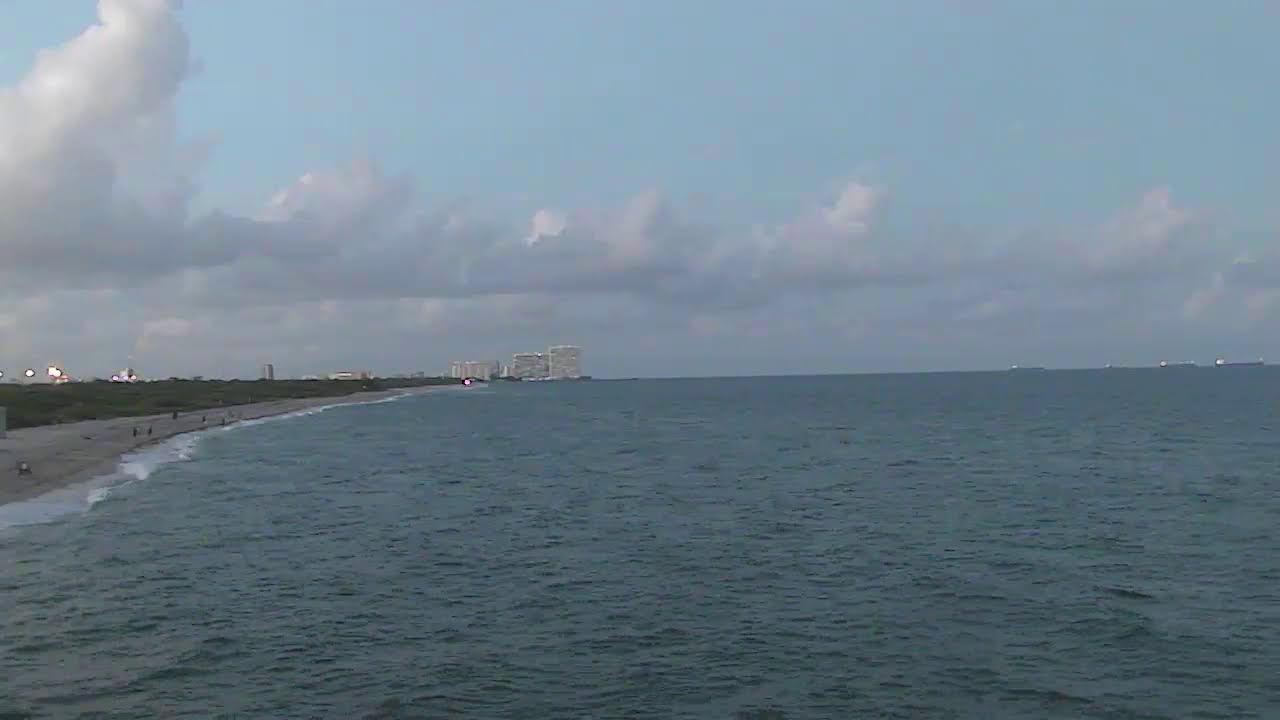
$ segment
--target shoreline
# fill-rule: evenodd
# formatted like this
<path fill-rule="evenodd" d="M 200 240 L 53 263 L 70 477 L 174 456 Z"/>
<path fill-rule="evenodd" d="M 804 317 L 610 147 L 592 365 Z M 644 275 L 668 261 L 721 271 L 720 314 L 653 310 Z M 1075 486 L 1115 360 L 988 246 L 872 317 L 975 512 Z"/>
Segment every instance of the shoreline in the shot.
<path fill-rule="evenodd" d="M 438 388 L 432 386 L 389 389 L 325 397 L 283 399 L 214 409 L 181 412 L 175 421 L 171 414 L 91 420 L 59 425 L 45 425 L 11 430 L 0 442 L 0 506 L 28 501 L 117 472 L 124 455 L 181 435 L 222 427 L 232 427 L 244 421 L 266 418 L 315 408 L 359 404 L 424 393 Z M 19 462 L 27 462 L 30 474 L 18 474 Z"/>

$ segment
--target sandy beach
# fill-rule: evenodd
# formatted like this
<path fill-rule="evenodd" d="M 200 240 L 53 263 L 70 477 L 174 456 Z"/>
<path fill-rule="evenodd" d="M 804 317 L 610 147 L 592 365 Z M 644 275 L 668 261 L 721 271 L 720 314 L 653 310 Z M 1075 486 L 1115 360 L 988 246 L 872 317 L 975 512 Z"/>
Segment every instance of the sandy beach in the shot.
<path fill-rule="evenodd" d="M 124 453 L 185 433 L 322 406 L 367 402 L 402 395 L 424 392 L 434 388 L 399 389 L 359 393 L 343 396 L 283 400 L 180 413 L 175 420 L 171 414 L 97 420 L 13 430 L 0 440 L 0 505 L 31 499 L 52 491 L 115 472 Z M 30 467 L 30 473 L 19 474 L 18 465 L 24 462 Z"/>

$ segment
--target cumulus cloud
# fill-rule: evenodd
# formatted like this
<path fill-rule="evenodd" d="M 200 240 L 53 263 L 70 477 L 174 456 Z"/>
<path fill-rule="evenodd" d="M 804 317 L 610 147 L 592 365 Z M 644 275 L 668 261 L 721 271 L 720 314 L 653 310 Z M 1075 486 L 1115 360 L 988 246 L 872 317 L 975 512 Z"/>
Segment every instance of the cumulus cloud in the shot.
<path fill-rule="evenodd" d="M 1190 293 L 1184 302 L 1184 312 L 1187 319 L 1213 322 L 1223 320 L 1235 326 L 1241 325 L 1254 326 L 1280 318 L 1280 234 L 1266 233 L 1249 237 L 1246 244 L 1253 249 L 1235 255 L 1229 262 L 1213 265 L 1209 277 Z"/>
<path fill-rule="evenodd" d="M 0 96 L 0 211 L 0 243 L 11 262 L 5 276 L 11 290 L 24 280 L 60 287 L 140 287 L 181 276 L 180 297 L 193 304 L 273 304 L 338 299 L 452 298 L 511 294 L 616 292 L 675 302 L 736 304 L 821 284 L 873 282 L 878 271 L 873 249 L 866 245 L 884 190 L 852 182 L 829 204 L 786 224 L 770 229 L 728 228 L 692 218 L 657 190 L 640 192 L 611 208 L 563 211 L 544 207 L 533 212 L 522 235 L 516 222 L 454 211 L 418 212 L 410 179 L 388 176 L 371 158 L 303 173 L 268 199 L 254 216 L 188 216 L 199 146 L 185 145 L 174 135 L 174 99 L 193 67 L 175 3 L 158 0 L 101 0 L 98 22 L 68 43 L 43 53 L 19 85 Z"/>
<path fill-rule="evenodd" d="M 182 241 L 187 205 L 196 187 L 187 173 L 199 162 L 200 147 L 179 145 L 174 137 L 174 96 L 191 69 L 187 37 L 167 3 L 160 0 L 101 0 L 98 22 L 64 45 L 41 52 L 29 73 L 15 86 L 0 91 L 0 246 L 6 257 L 3 280 L 11 286 L 22 280 L 84 283 L 178 268 L 209 259 L 209 251 Z"/>
<path fill-rule="evenodd" d="M 447 335 L 458 342 L 485 335 L 532 342 L 543 332 L 614 331 L 619 323 L 713 342 L 801 331 L 842 338 L 896 337 L 909 325 L 919 337 L 971 328 L 1009 334 L 1066 318 L 1115 318 L 1166 306 L 1184 320 L 1202 320 L 1232 301 L 1259 319 L 1277 308 L 1280 264 L 1268 258 L 1220 264 L 1206 217 L 1176 201 L 1169 187 L 1153 188 L 1110 217 L 1081 223 L 1078 228 L 996 234 L 997 240 L 893 221 L 887 187 L 852 179 L 780 223 L 706 217 L 654 188 L 595 207 L 563 208 L 550 203 L 518 218 L 485 212 L 482 207 L 437 206 L 417 195 L 411 177 L 389 174 L 371 157 L 301 171 L 248 215 L 190 212 L 208 143 L 177 136 L 174 100 L 195 69 L 176 3 L 163 0 L 99 0 L 97 22 L 69 42 L 39 54 L 25 78 L 0 93 L 0 292 L 10 300 L 0 318 L 8 354 L 69 353 L 95 338 L 104 354 L 152 353 L 176 363 L 289 351 L 296 356 L 342 358 L 354 348 Z M 67 317 L 71 306 L 93 306 L 95 313 Z"/>
<path fill-rule="evenodd" d="M 566 228 L 566 219 L 563 213 L 548 209 L 540 209 L 534 213 L 530 224 L 531 230 L 525 241 L 530 246 L 545 238 L 555 238 L 560 236 Z"/>
<path fill-rule="evenodd" d="M 1205 238 L 1203 219 L 1199 214 L 1175 204 L 1169 187 L 1159 187 L 1146 192 L 1133 207 L 1123 210 L 1082 240 L 1078 259 L 1083 270 L 1097 277 L 1109 278 L 1137 273 L 1149 274 L 1155 271 L 1169 271 L 1201 255 L 1192 243 Z"/>
<path fill-rule="evenodd" d="M 816 208 L 792 221 L 775 228 L 756 229 L 754 236 L 756 254 L 752 258 L 755 276 L 775 287 L 824 285 L 841 286 L 866 283 L 871 284 L 889 279 L 895 270 L 883 266 L 888 247 L 874 242 L 874 224 L 885 194 L 883 189 L 857 182 L 848 182 L 831 203 Z"/>

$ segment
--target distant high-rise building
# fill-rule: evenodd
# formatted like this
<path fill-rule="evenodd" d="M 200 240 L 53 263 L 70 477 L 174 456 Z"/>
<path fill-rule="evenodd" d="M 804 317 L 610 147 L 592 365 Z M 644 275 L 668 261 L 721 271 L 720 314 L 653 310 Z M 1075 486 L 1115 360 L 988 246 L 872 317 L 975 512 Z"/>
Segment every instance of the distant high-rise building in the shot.
<path fill-rule="evenodd" d="M 372 378 L 372 372 L 365 370 L 343 370 L 328 374 L 328 380 L 367 380 Z"/>
<path fill-rule="evenodd" d="M 546 379 L 549 375 L 548 357 L 545 353 L 527 352 L 523 353 L 517 353 L 513 355 L 510 371 L 512 376 L 523 379 Z"/>
<path fill-rule="evenodd" d="M 578 346 L 564 345 L 550 347 L 547 352 L 548 376 L 552 379 L 578 379 L 581 375 L 581 367 L 580 362 L 581 350 Z"/>
<path fill-rule="evenodd" d="M 497 363 L 493 361 L 468 361 L 464 367 L 466 377 L 486 380 L 490 379 L 497 374 L 496 369 Z"/>
<path fill-rule="evenodd" d="M 455 361 L 451 363 L 449 377 L 456 379 L 478 379 L 487 380 L 497 375 L 499 371 L 499 363 L 495 361 Z"/>
<path fill-rule="evenodd" d="M 261 375 L 261 379 L 266 380 L 274 380 L 274 367 L 272 363 L 266 363 L 262 366 Z"/>

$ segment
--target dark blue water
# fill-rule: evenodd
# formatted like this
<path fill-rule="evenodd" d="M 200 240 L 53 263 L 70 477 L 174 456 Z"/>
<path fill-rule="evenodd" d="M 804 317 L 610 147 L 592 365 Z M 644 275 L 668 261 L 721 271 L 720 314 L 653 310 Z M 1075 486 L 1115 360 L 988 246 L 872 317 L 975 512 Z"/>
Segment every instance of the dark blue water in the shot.
<path fill-rule="evenodd" d="M 0 531 L 0 711 L 16 718 L 1280 718 L 1280 447 L 1276 437 L 1280 374 L 1267 369 L 1175 370 L 518 385 L 438 393 L 381 405 L 347 407 L 205 436 L 187 456 L 53 521 Z"/>

